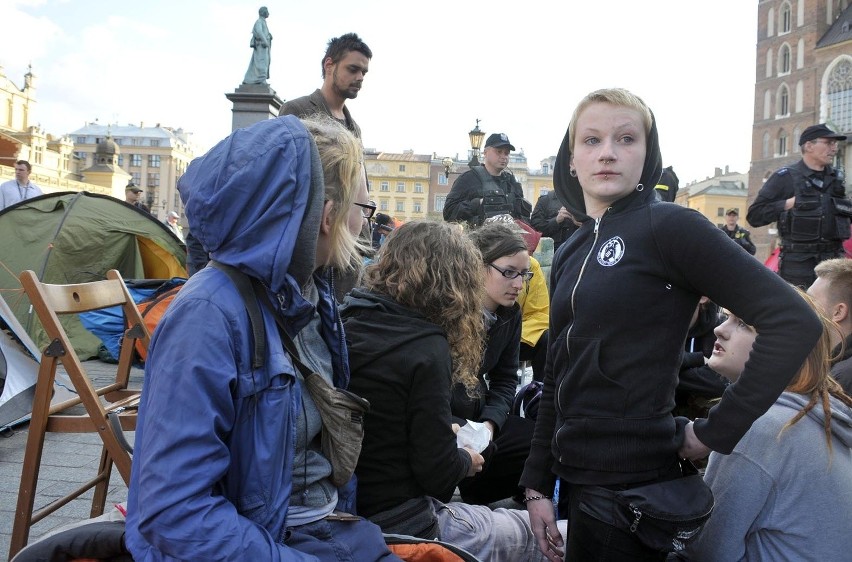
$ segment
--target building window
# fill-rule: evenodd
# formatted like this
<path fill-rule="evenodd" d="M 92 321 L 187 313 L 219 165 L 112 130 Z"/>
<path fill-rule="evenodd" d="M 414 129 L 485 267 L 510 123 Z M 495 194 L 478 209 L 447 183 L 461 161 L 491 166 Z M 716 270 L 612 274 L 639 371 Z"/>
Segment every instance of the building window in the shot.
<path fill-rule="evenodd" d="M 160 155 L 148 155 L 148 165 L 149 167 L 158 168 L 160 167 Z"/>
<path fill-rule="evenodd" d="M 721 217 L 725 216 L 723 207 L 719 207 L 717 210 L 717 216 Z"/>
<path fill-rule="evenodd" d="M 847 131 L 852 130 L 852 59 L 844 57 L 834 67 L 829 74 L 827 84 L 827 98 L 829 110 L 829 122 L 833 124 L 833 129 L 839 131 Z"/>
<path fill-rule="evenodd" d="M 379 210 L 382 211 L 388 211 L 389 209 L 389 205 L 387 200 L 381 200 L 379 204 Z"/>
<path fill-rule="evenodd" d="M 405 202 L 403 201 L 397 201 L 395 206 L 396 212 L 405 212 Z"/>
<path fill-rule="evenodd" d="M 770 138 L 769 133 L 764 133 L 762 141 L 762 154 L 763 158 L 768 158 L 769 156 Z"/>
<path fill-rule="evenodd" d="M 380 191 L 384 192 L 388 192 L 389 190 L 389 182 L 385 181 L 382 181 L 380 185 Z"/>
<path fill-rule="evenodd" d="M 438 212 L 443 212 L 447 196 L 445 195 L 435 195 L 435 210 Z"/>
<path fill-rule="evenodd" d="M 396 188 L 396 192 L 403 193 L 405 193 L 405 183 L 403 182 L 397 182 Z"/>
<path fill-rule="evenodd" d="M 405 172 L 406 170 L 406 165 L 404 164 L 400 164 L 399 167 L 399 172 Z"/>
<path fill-rule="evenodd" d="M 448 185 L 448 179 L 444 174 L 440 174 L 438 177 L 438 185 Z"/>
<path fill-rule="evenodd" d="M 782 132 L 779 136 L 777 140 L 777 156 L 785 156 L 787 153 L 787 138 L 786 133 Z"/>
<path fill-rule="evenodd" d="M 120 167 L 124 165 L 124 156 L 123 154 L 119 154 L 118 156 L 117 163 Z"/>
<path fill-rule="evenodd" d="M 416 213 L 421 213 L 422 211 L 422 205 L 420 201 L 415 201 L 413 204 L 413 211 Z"/>
<path fill-rule="evenodd" d="M 147 176 L 147 187 L 158 187 L 160 184 L 160 173 L 149 173 Z"/>
<path fill-rule="evenodd" d="M 779 20 L 780 33 L 789 33 L 791 30 L 791 25 L 792 17 L 791 8 L 789 4 L 785 2 L 780 9 L 780 22 Z"/>
<path fill-rule="evenodd" d="M 151 147 L 159 147 L 160 145 L 160 140 L 158 139 L 150 139 L 149 143 Z"/>
<path fill-rule="evenodd" d="M 789 89 L 783 84 L 779 92 L 778 105 L 779 117 L 784 117 L 789 116 Z"/>
<path fill-rule="evenodd" d="M 132 147 L 133 146 L 139 146 L 140 144 L 140 142 L 138 138 L 132 138 L 130 139 Z"/>
<path fill-rule="evenodd" d="M 76 142 L 80 144 L 85 144 L 87 141 L 87 137 L 83 136 L 78 136 Z"/>
<path fill-rule="evenodd" d="M 549 163 L 546 162 L 542 164 L 542 173 L 546 175 L 549 174 Z"/>
<path fill-rule="evenodd" d="M 414 193 L 423 193 L 423 188 L 422 183 L 416 182 L 414 188 Z"/>
<path fill-rule="evenodd" d="M 139 172 L 131 172 L 131 181 L 134 185 L 139 186 L 141 185 L 141 173 Z"/>
<path fill-rule="evenodd" d="M 41 145 L 36 145 L 32 147 L 33 151 L 33 164 L 37 164 L 39 165 L 43 164 L 43 153 L 44 149 Z"/>
<path fill-rule="evenodd" d="M 785 75 L 790 73 L 791 69 L 791 50 L 789 45 L 785 44 L 780 48 L 779 52 L 778 63 L 779 67 L 778 69 L 779 75 Z"/>
<path fill-rule="evenodd" d="M 133 167 L 140 167 L 142 159 L 140 154 L 131 154 L 130 157 L 130 166 Z"/>

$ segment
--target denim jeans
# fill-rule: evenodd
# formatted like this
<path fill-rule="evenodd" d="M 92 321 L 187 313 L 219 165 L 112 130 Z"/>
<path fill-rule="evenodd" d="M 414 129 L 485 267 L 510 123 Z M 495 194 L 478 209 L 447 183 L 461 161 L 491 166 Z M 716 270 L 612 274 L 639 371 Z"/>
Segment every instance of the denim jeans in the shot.
<path fill-rule="evenodd" d="M 438 517 L 442 541 L 461 547 L 482 561 L 497 562 L 545 561 L 530 527 L 527 510 L 506 509 L 500 508 L 493 510 L 485 506 L 456 503 L 443 504 L 433 499 Z M 559 521 L 559 529 L 564 540 L 566 531 L 565 521 Z"/>
<path fill-rule="evenodd" d="M 364 518 L 354 521 L 331 521 L 324 519 L 312 523 L 288 528 L 285 544 L 289 547 L 303 553 L 312 555 L 325 562 L 400 562 L 402 561 L 388 550 L 379 527 Z"/>

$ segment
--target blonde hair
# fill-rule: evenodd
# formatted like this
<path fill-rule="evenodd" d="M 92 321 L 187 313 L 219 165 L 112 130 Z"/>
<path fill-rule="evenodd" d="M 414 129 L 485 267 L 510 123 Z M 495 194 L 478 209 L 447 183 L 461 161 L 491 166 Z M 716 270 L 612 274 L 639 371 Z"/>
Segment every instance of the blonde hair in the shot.
<path fill-rule="evenodd" d="M 652 115 L 649 108 L 642 99 L 625 89 L 619 88 L 611 88 L 597 90 L 586 95 L 575 108 L 568 127 L 570 147 L 572 153 L 574 152 L 575 136 L 575 131 L 577 122 L 582 112 L 589 106 L 594 103 L 607 103 L 616 106 L 631 108 L 636 110 L 641 114 L 646 135 L 650 133 L 652 124 Z"/>
<path fill-rule="evenodd" d="M 324 196 L 326 201 L 332 201 L 329 265 L 344 270 L 352 270 L 360 267 L 362 257 L 369 249 L 365 242 L 348 230 L 348 215 L 360 186 L 361 174 L 365 173 L 363 169 L 363 148 L 359 140 L 349 131 L 338 122 L 323 114 L 316 114 L 302 119 L 304 125 L 313 137 L 318 149 L 323 170 L 325 190 Z"/>
<path fill-rule="evenodd" d="M 832 359 L 831 332 L 837 329 L 836 324 L 822 313 L 819 307 L 812 298 L 803 291 L 797 288 L 796 290 L 818 315 L 823 325 L 823 331 L 817 343 L 799 370 L 785 390 L 789 392 L 801 394 L 809 396 L 809 401 L 794 417 L 783 426 L 779 435 L 799 421 L 811 411 L 818 401 L 822 404 L 824 412 L 824 432 L 829 451 L 832 452 L 831 431 L 831 419 L 830 396 L 833 396 L 848 406 L 852 406 L 852 398 L 846 395 L 839 383 L 830 374 Z"/>
<path fill-rule="evenodd" d="M 484 335 L 480 298 L 484 283 L 483 268 L 479 266 L 482 258 L 476 247 L 459 228 L 449 223 L 426 220 L 415 220 L 401 226 L 389 235 L 378 254 L 376 261 L 365 269 L 364 285 L 368 290 L 389 296 L 395 301 L 420 313 L 429 320 L 443 329 L 449 342 L 453 367 L 453 382 L 463 384 L 470 395 L 477 387 Z"/>

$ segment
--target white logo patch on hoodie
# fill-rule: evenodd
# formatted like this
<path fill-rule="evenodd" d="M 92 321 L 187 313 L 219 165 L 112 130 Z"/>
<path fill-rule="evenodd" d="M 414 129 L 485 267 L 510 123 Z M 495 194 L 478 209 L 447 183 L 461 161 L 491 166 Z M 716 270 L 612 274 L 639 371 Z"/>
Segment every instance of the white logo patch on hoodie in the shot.
<path fill-rule="evenodd" d="M 608 240 L 602 245 L 597 254 L 597 260 L 600 265 L 607 267 L 616 265 L 621 259 L 625 252 L 625 243 L 620 237 L 616 236 Z"/>

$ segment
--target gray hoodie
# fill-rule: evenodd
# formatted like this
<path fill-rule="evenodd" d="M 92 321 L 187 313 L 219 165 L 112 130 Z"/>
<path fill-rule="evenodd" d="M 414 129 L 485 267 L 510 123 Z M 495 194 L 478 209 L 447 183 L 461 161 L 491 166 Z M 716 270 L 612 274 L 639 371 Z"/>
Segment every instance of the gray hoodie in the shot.
<path fill-rule="evenodd" d="M 807 404 L 808 396 L 784 392 L 766 414 L 758 419 L 729 456 L 712 452 L 705 476 L 715 495 L 716 507 L 702 534 L 687 553 L 689 560 L 733 562 L 742 560 L 755 561 L 808 560 L 831 561 L 849 560 L 852 555 L 852 535 L 849 528 L 852 515 L 852 409 L 833 397 L 830 401 L 832 452 L 828 451 L 824 431 L 825 412 L 819 403 L 805 417 L 779 435 L 783 426 Z"/>

